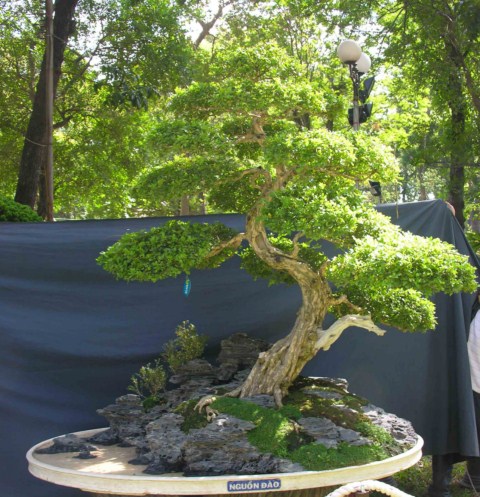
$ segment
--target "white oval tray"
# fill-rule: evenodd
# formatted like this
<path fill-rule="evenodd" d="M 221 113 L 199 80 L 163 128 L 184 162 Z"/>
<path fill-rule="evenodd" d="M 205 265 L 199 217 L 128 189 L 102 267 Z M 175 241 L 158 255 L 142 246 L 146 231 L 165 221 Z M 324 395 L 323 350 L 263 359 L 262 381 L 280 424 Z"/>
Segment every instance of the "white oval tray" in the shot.
<path fill-rule="evenodd" d="M 252 492 L 287 491 L 334 486 L 363 480 L 384 478 L 415 464 L 422 456 L 423 440 L 419 436 L 415 446 L 403 453 L 387 459 L 358 466 L 353 466 L 330 470 L 260 475 L 231 475 L 196 477 L 187 477 L 181 474 L 155 475 L 146 475 L 142 472 L 145 467 L 130 465 L 127 461 L 135 458 L 135 448 L 121 448 L 117 446 L 100 446 L 98 458 L 85 460 L 74 458 L 72 453 L 60 454 L 35 454 L 36 449 L 47 447 L 53 443 L 53 438 L 39 443 L 30 449 L 27 454 L 30 473 L 36 477 L 55 484 L 76 488 L 89 492 L 123 495 L 214 495 Z M 102 428 L 74 433 L 80 437 L 90 437 L 106 429 Z"/>

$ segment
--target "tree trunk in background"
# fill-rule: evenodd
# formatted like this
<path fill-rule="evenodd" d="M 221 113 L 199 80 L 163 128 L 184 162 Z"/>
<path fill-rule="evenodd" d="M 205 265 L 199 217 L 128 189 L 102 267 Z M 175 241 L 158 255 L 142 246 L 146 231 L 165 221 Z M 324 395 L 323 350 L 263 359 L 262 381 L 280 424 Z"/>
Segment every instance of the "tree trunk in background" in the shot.
<path fill-rule="evenodd" d="M 424 201 L 428 199 L 427 192 L 427 191 L 424 180 L 425 166 L 423 166 L 418 169 L 419 193 L 418 200 L 420 201 Z"/>
<path fill-rule="evenodd" d="M 449 201 L 453 206 L 455 210 L 455 216 L 463 229 L 465 224 L 464 210 L 465 206 L 464 194 L 465 184 L 465 171 L 464 167 L 467 161 L 468 153 L 466 149 L 465 138 L 466 112 L 466 104 L 463 90 L 464 86 L 462 78 L 462 67 L 455 48 L 447 39 L 445 43 L 448 56 L 452 65 L 455 70 L 451 71 L 449 83 L 450 95 L 448 103 L 451 114 L 451 140 L 452 146 L 450 156 L 449 195 Z"/>
<path fill-rule="evenodd" d="M 459 222 L 463 229 L 465 225 L 464 209 L 465 205 L 464 198 L 464 190 L 465 178 L 464 167 L 457 162 L 457 159 L 452 152 L 452 162 L 450 168 L 449 195 L 449 201 L 453 206 L 455 210 L 455 216 Z"/>
<path fill-rule="evenodd" d="M 46 115 L 47 110 L 46 101 L 46 54 L 44 54 L 34 99 L 32 111 L 26 132 L 20 165 L 15 201 L 28 205 L 33 208 L 35 205 L 41 173 L 45 168 L 47 159 L 48 129 Z M 64 58 L 64 53 L 69 36 L 73 33 L 74 29 L 73 17 L 78 0 L 57 0 L 54 7 L 55 13 L 53 24 L 54 39 L 53 48 L 53 94 L 55 95 L 61 73 L 61 68 Z"/>
<path fill-rule="evenodd" d="M 469 223 L 472 230 L 477 233 L 480 233 L 480 208 L 476 208 L 470 212 Z"/>
<path fill-rule="evenodd" d="M 190 211 L 189 196 L 187 195 L 182 195 L 181 199 L 180 212 L 180 216 L 186 216 L 190 215 Z"/>
<path fill-rule="evenodd" d="M 53 31 L 53 0 L 46 0 L 46 37 L 45 60 L 46 60 L 45 93 L 46 100 L 45 105 L 46 108 L 45 113 L 47 144 L 46 157 L 44 172 L 44 191 L 42 196 L 44 200 L 45 204 L 44 208 L 38 210 L 39 214 L 48 221 L 53 221 L 53 147 L 53 120 L 54 102 L 53 79 L 53 46 L 54 42 Z"/>

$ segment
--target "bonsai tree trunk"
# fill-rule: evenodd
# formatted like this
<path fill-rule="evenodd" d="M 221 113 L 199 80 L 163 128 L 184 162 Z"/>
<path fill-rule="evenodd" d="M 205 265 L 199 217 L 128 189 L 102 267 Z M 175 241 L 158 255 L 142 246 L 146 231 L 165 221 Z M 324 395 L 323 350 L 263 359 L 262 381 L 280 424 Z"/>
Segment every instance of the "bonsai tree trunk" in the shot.
<path fill-rule="evenodd" d="M 292 330 L 286 337 L 276 342 L 268 351 L 261 353 L 250 374 L 237 393 L 241 397 L 245 397 L 260 394 L 266 394 L 273 395 L 277 405 L 281 405 L 282 398 L 286 395 L 290 386 L 299 375 L 304 367 L 318 352 L 318 330 L 321 326 L 327 311 L 330 291 L 325 280 L 318 277 L 309 287 L 301 286 L 303 302 Z"/>
<path fill-rule="evenodd" d="M 343 331 L 350 326 L 359 326 L 380 335 L 386 333 L 372 322 L 369 316 L 352 314 L 339 319 L 326 331 L 321 327 L 330 306 L 348 302 L 346 297 L 338 299 L 333 296 L 325 275 L 326 265 L 322 266 L 319 271 L 315 271 L 307 264 L 297 257 L 297 246 L 290 255 L 280 251 L 269 242 L 264 224 L 259 217 L 261 208 L 260 203 L 247 215 L 246 231 L 245 236 L 258 257 L 274 269 L 288 272 L 296 281 L 300 287 L 302 296 L 302 304 L 291 332 L 284 338 L 276 342 L 268 351 L 262 352 L 244 383 L 237 389 L 227 395 L 231 396 L 246 397 L 261 394 L 273 395 L 277 406 L 282 406 L 282 399 L 287 393 L 289 388 L 301 372 L 304 367 L 317 353 L 320 349 L 328 350 L 332 343 L 337 340 Z"/>

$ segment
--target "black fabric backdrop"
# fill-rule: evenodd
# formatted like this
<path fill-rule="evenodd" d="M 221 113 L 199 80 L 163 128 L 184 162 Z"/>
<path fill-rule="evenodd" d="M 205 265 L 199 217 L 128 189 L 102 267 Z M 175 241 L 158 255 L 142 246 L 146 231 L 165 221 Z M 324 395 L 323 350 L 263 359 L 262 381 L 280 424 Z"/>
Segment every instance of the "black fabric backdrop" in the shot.
<path fill-rule="evenodd" d="M 188 299 L 182 293 L 183 279 L 169 280 L 153 284 L 118 282 L 95 263 L 97 255 L 127 231 L 135 231 L 164 223 L 166 219 L 140 219 L 28 224 L 1 223 L 0 228 L 0 438 L 1 442 L 0 483 L 3 497 L 76 497 L 84 494 L 72 489 L 50 485 L 28 475 L 24 454 L 31 446 L 45 439 L 65 433 L 104 426 L 106 422 L 94 412 L 125 392 L 130 376 L 144 363 L 158 355 L 164 342 L 173 337 L 176 325 L 186 319 L 196 324 L 199 332 L 210 336 L 210 354 L 214 356 L 220 340 L 235 332 L 244 332 L 273 341 L 285 335 L 293 324 L 301 300 L 297 287 L 275 286 L 269 288 L 264 281 L 254 281 L 238 267 L 236 257 L 218 269 L 191 274 L 192 290 Z M 425 453 L 460 452 L 465 455 L 478 455 L 466 343 L 473 295 L 438 296 L 436 300 L 439 325 L 437 331 L 424 334 L 404 334 L 392 329 L 383 338 L 359 329 L 348 329 L 330 351 L 321 353 L 305 368 L 306 375 L 347 377 L 352 391 L 368 398 L 374 403 L 412 421 L 418 433 L 425 437 Z M 404 228 L 418 234 L 438 237 L 454 244 L 460 252 L 472 255 L 461 228 L 441 200 L 410 204 L 381 206 L 380 210 Z M 242 229 L 243 217 L 236 215 L 193 217 L 196 222 L 219 220 L 236 229 Z"/>

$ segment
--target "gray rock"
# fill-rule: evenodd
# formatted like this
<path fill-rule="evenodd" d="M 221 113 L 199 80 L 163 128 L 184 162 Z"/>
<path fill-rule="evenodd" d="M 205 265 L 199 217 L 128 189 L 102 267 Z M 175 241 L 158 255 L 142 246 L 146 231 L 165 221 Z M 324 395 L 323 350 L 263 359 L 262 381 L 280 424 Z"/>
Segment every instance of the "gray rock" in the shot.
<path fill-rule="evenodd" d="M 343 405 L 336 405 L 336 408 L 344 413 L 344 414 L 352 416 L 355 418 L 358 416 L 359 412 L 356 410 L 350 407 Z"/>
<path fill-rule="evenodd" d="M 145 411 L 143 407 L 141 398 L 137 395 L 129 394 L 116 399 L 115 404 L 110 405 L 102 409 L 97 410 L 97 413 L 105 417 L 109 423 L 111 429 L 113 433 L 121 441 L 126 438 L 139 436 L 144 434 L 144 426 L 145 422 L 143 418 Z"/>
<path fill-rule="evenodd" d="M 206 431 L 206 432 L 221 433 L 225 434 L 230 433 L 235 436 L 238 434 L 245 434 L 255 428 L 255 424 L 249 421 L 244 420 L 237 418 L 233 416 L 225 415 L 220 415 L 211 423 L 203 429 L 195 430 L 191 430 L 197 434 Z"/>
<path fill-rule="evenodd" d="M 68 434 L 63 436 L 53 439 L 53 444 L 47 448 L 37 449 L 36 452 L 40 454 L 55 454 L 59 453 L 80 452 L 88 452 L 98 450 L 95 446 L 88 444 L 86 440 L 81 438 L 74 434 Z"/>
<path fill-rule="evenodd" d="M 299 425 L 300 425 L 305 433 L 314 439 L 314 443 L 323 445 L 327 448 L 336 448 L 339 442 L 339 435 L 337 427 L 332 421 L 326 418 L 305 417 L 298 420 Z"/>
<path fill-rule="evenodd" d="M 120 441 L 120 439 L 115 431 L 110 428 L 106 430 L 98 433 L 91 437 L 87 439 L 88 442 L 107 446 L 112 445 L 118 444 Z"/>
<path fill-rule="evenodd" d="M 229 380 L 233 375 L 235 371 L 238 371 L 244 368 L 252 368 L 258 357 L 259 353 L 267 350 L 272 346 L 268 342 L 261 340 L 252 338 L 243 333 L 237 333 L 226 339 L 221 341 L 221 350 L 218 359 L 220 366 L 220 374 L 224 381 Z M 227 376 L 230 372 L 232 376 Z"/>
<path fill-rule="evenodd" d="M 314 443 L 317 444 L 325 446 L 327 449 L 332 448 L 336 448 L 338 445 L 338 440 L 336 439 L 330 439 L 324 438 L 318 437 L 320 438 L 316 438 Z"/>
<path fill-rule="evenodd" d="M 298 420 L 298 422 L 307 434 L 315 439 L 324 439 L 337 440 L 339 437 L 338 431 L 338 427 L 330 420 L 326 418 L 305 417 Z"/>
<path fill-rule="evenodd" d="M 311 395 L 326 399 L 330 399 L 337 400 L 343 398 L 343 395 L 339 393 L 324 390 L 310 389 L 303 389 L 304 393 L 308 395 Z"/>
<path fill-rule="evenodd" d="M 269 454 L 262 454 L 253 446 L 249 443 L 246 434 L 255 427 L 253 423 L 225 415 L 221 415 L 205 428 L 191 431 L 188 435 L 183 450 L 183 455 L 185 462 L 184 473 L 188 475 L 254 474 L 265 474 L 279 472 L 280 468 L 285 466 L 285 462 Z"/>
<path fill-rule="evenodd" d="M 251 461 L 251 455 L 257 451 L 248 441 L 245 436 L 247 432 L 253 429 L 255 424 L 225 415 L 221 415 L 206 427 L 202 429 L 191 430 L 185 443 L 183 451 L 187 474 L 221 474 L 235 467 L 234 473 L 246 462 Z"/>
<path fill-rule="evenodd" d="M 234 377 L 235 374 L 238 370 L 238 364 L 234 362 L 223 362 L 219 367 L 217 371 L 217 376 L 218 380 L 222 382 L 227 381 Z"/>
<path fill-rule="evenodd" d="M 90 459 L 97 458 L 97 456 L 93 454 L 89 451 L 88 450 L 86 451 L 82 451 L 76 456 L 73 457 L 84 460 L 85 459 Z"/>
<path fill-rule="evenodd" d="M 301 465 L 299 463 L 295 463 L 290 460 L 286 459 L 277 459 L 277 464 L 278 464 L 276 472 L 281 473 L 292 473 L 305 471 L 305 468 Z"/>
<path fill-rule="evenodd" d="M 211 379 L 197 378 L 199 379 L 192 379 L 182 384 L 177 388 L 166 392 L 165 397 L 166 401 L 171 409 L 176 407 L 183 402 L 193 399 L 197 399 L 209 395 L 215 395 L 216 389 Z"/>
<path fill-rule="evenodd" d="M 160 465 L 164 469 L 160 472 L 173 471 L 179 471 L 183 468 L 182 449 L 187 436 L 180 428 L 184 420 L 183 416 L 173 413 L 168 413 L 163 415 L 158 419 L 147 425 L 146 430 L 146 440 L 150 454 L 151 460 L 151 465 L 148 469 L 151 474 L 154 465 L 158 472 Z"/>
<path fill-rule="evenodd" d="M 353 430 L 341 427 L 338 427 L 338 431 L 340 439 L 339 441 L 346 442 L 352 445 L 358 446 L 363 445 L 367 445 L 371 443 L 369 440 L 361 436 L 361 434 Z"/>
<path fill-rule="evenodd" d="M 176 370 L 175 375 L 169 378 L 169 382 L 173 384 L 182 384 L 192 379 L 213 380 L 217 378 L 218 374 L 217 370 L 207 361 L 203 359 L 196 359 L 188 362 L 181 366 Z"/>
<path fill-rule="evenodd" d="M 328 448 L 335 448 L 341 442 L 345 442 L 354 445 L 365 445 L 370 443 L 370 441 L 362 436 L 356 431 L 338 426 L 330 420 L 326 418 L 321 418 L 307 417 L 305 418 L 301 418 L 298 422 L 306 434 L 314 438 L 315 443 L 323 445 Z"/>
<path fill-rule="evenodd" d="M 364 413 L 370 420 L 373 424 L 382 428 L 392 435 L 399 444 L 406 446 L 411 446 L 415 444 L 417 440 L 417 436 L 410 422 L 391 413 L 387 413 L 382 409 L 372 404 L 362 407 Z"/>
<path fill-rule="evenodd" d="M 232 391 L 236 389 L 238 387 L 245 381 L 248 376 L 250 372 L 250 370 L 246 369 L 247 370 L 243 370 L 236 372 L 232 379 L 230 378 L 228 383 L 224 383 L 220 386 L 225 391 Z"/>

